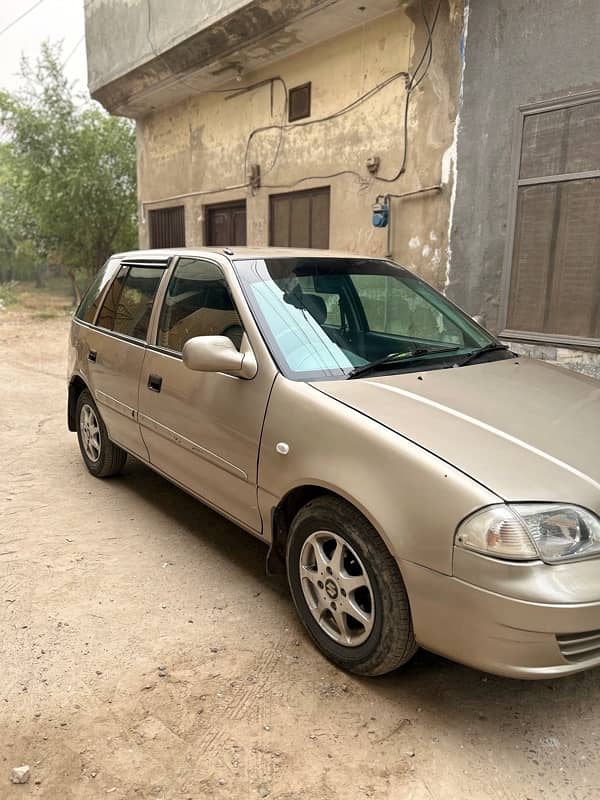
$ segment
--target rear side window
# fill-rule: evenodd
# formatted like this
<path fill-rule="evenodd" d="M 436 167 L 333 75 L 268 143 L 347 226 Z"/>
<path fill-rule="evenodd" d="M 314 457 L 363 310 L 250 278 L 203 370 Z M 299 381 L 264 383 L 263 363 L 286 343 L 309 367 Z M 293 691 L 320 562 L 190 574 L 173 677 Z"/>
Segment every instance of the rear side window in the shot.
<path fill-rule="evenodd" d="M 154 300 L 165 268 L 160 267 L 132 266 L 127 268 L 122 268 L 121 272 L 113 282 L 106 296 L 98 317 L 97 323 L 100 327 L 135 338 L 144 340 L 146 337 Z"/>
<path fill-rule="evenodd" d="M 85 293 L 81 302 L 75 314 L 76 318 L 86 322 L 93 323 L 104 289 L 115 273 L 119 268 L 119 259 L 109 259 L 96 275 L 91 284 Z"/>

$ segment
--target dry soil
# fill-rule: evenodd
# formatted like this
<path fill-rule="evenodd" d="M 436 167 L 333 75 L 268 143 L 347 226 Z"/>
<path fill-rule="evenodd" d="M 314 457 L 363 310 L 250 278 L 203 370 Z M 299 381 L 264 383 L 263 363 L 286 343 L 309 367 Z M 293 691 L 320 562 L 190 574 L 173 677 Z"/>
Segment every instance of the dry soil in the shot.
<path fill-rule="evenodd" d="M 65 420 L 67 319 L 11 310 L 0 312 L 0 798 L 95 799 L 271 798 L 275 800 L 347 800 L 375 798 L 398 800 L 600 798 L 600 670 L 557 681 L 518 682 L 486 675 L 421 652 L 407 668 L 386 678 L 362 680 L 338 671 L 312 647 L 297 620 L 283 580 L 265 577 L 265 547 L 136 462 L 129 463 L 122 477 L 101 482 L 87 474 Z M 9 781 L 12 766 L 31 765 L 30 783 L 16 786 Z"/>

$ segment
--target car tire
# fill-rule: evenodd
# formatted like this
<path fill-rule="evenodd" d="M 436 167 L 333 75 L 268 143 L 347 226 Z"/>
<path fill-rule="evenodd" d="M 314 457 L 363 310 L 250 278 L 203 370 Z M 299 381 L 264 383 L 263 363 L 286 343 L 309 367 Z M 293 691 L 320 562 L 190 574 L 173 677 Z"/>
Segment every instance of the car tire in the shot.
<path fill-rule="evenodd" d="M 127 453 L 110 440 L 104 423 L 95 403 L 89 391 L 84 389 L 78 397 L 76 409 L 76 425 L 78 441 L 82 457 L 87 468 L 92 475 L 99 478 L 104 478 L 116 475 L 123 469 L 127 459 Z"/>
<path fill-rule="evenodd" d="M 341 498 L 325 496 L 312 500 L 297 513 L 290 527 L 286 554 L 288 581 L 296 609 L 311 638 L 326 657 L 343 669 L 362 676 L 383 675 L 407 663 L 417 651 L 407 593 L 396 562 L 371 524 L 353 507 Z"/>

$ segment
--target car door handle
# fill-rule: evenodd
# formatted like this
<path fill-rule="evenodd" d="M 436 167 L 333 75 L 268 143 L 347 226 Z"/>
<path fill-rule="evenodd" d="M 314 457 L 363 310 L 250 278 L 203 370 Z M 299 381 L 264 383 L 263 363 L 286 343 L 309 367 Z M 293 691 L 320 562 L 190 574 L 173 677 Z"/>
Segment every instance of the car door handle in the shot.
<path fill-rule="evenodd" d="M 148 380 L 148 388 L 152 391 L 159 393 L 161 391 L 162 383 L 162 377 L 154 374 L 150 374 Z"/>
<path fill-rule="evenodd" d="M 95 350 L 89 350 L 88 355 L 87 357 L 89 362 L 95 363 L 97 360 L 97 351 Z"/>

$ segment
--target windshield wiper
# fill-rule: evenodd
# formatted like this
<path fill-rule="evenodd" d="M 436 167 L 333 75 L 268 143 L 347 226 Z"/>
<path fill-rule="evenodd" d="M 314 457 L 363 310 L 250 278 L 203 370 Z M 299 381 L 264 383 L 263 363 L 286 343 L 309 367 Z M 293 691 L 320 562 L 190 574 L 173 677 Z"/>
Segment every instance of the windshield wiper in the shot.
<path fill-rule="evenodd" d="M 347 379 L 352 379 L 368 373 L 381 367 L 393 366 L 398 364 L 408 362 L 430 355 L 449 353 L 459 350 L 459 346 L 439 348 L 420 348 L 403 353 L 399 352 L 389 354 L 366 364 L 358 366 L 348 373 Z"/>
<path fill-rule="evenodd" d="M 509 351 L 509 346 L 499 343 L 493 342 L 476 350 L 471 353 L 458 363 L 458 366 L 465 366 L 484 354 L 499 351 Z"/>

